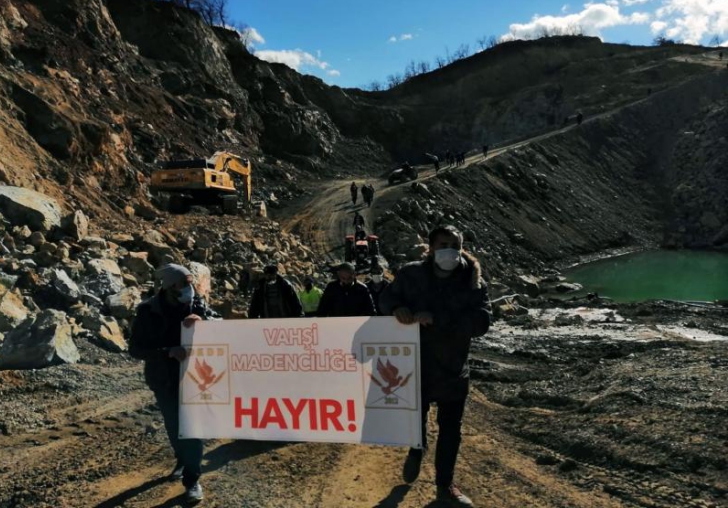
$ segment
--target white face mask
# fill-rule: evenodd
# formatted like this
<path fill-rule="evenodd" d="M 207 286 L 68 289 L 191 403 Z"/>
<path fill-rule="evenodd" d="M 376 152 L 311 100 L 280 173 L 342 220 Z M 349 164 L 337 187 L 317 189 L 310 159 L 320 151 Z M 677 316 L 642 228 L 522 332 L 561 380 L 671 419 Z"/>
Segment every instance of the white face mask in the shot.
<path fill-rule="evenodd" d="M 381 275 L 372 275 L 372 281 L 377 284 L 382 282 L 383 278 L 383 276 Z"/>
<path fill-rule="evenodd" d="M 434 253 L 434 259 L 435 263 L 441 270 L 448 271 L 454 270 L 460 263 L 461 259 L 460 250 L 449 248 L 436 250 Z"/>
<path fill-rule="evenodd" d="M 191 303 L 194 297 L 195 293 L 193 286 L 189 285 L 184 288 L 180 291 L 180 295 L 178 297 L 178 301 L 183 304 L 187 304 Z"/>

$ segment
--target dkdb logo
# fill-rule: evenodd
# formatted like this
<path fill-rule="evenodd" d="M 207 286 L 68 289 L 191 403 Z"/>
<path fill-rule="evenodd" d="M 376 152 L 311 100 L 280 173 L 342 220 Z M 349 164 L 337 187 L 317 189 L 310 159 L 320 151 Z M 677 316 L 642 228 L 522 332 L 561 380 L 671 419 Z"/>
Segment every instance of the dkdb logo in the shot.
<path fill-rule="evenodd" d="M 370 408 L 415 410 L 418 408 L 417 385 L 419 378 L 417 374 L 417 355 L 416 346 L 412 344 L 363 344 L 362 347 L 365 366 L 363 370 L 365 378 L 364 383 L 366 391 L 366 407 Z"/>
<path fill-rule="evenodd" d="M 230 404 L 229 354 L 227 345 L 207 345 L 205 346 L 193 347 L 188 350 L 188 357 L 186 361 L 186 367 L 182 382 L 182 404 Z"/>

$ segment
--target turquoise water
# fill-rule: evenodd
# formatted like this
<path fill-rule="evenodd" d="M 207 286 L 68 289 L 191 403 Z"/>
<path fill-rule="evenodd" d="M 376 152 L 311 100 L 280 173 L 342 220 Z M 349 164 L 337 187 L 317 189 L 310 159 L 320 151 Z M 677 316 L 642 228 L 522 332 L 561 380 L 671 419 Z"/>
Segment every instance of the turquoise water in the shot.
<path fill-rule="evenodd" d="M 571 282 L 577 282 L 583 285 L 586 292 L 598 292 L 600 296 L 607 296 L 619 302 L 641 301 L 652 299 L 666 299 L 688 301 L 701 301 L 728 300 L 728 254 L 715 252 L 693 251 L 671 251 L 642 252 L 606 259 L 576 267 L 565 272 L 564 276 Z"/>

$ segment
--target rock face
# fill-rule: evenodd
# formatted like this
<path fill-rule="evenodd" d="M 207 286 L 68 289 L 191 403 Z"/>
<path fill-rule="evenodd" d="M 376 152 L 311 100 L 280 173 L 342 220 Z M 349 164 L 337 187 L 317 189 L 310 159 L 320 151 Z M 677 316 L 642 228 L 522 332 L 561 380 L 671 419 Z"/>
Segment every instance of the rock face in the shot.
<path fill-rule="evenodd" d="M 105 302 L 112 316 L 118 319 L 131 319 L 135 314 L 136 307 L 142 302 L 140 290 L 134 287 L 125 288 L 125 289 L 118 293 L 107 297 Z"/>
<path fill-rule="evenodd" d="M 0 370 L 43 368 L 61 363 L 77 363 L 80 359 L 80 355 L 72 338 L 72 328 L 64 312 L 48 309 L 39 314 L 35 319 L 29 319 L 7 334 L 0 348 Z"/>
<path fill-rule="evenodd" d="M 37 192 L 24 188 L 8 186 L 0 186 L 0 210 L 3 214 L 13 225 L 22 226 L 27 226 L 33 230 L 42 231 L 48 231 L 61 225 L 61 208 L 55 200 Z"/>
<path fill-rule="evenodd" d="M 189 267 L 190 271 L 193 275 L 194 279 L 194 285 L 196 293 L 205 298 L 209 296 L 211 289 L 211 270 L 206 266 L 197 262 L 190 262 Z"/>

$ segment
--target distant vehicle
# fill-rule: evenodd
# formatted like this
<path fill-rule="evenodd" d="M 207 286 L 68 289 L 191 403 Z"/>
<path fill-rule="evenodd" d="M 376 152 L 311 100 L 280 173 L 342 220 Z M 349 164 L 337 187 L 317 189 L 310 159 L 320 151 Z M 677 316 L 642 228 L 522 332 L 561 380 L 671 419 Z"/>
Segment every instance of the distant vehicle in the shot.
<path fill-rule="evenodd" d="M 345 260 L 349 262 L 354 262 L 358 270 L 359 269 L 369 268 L 378 264 L 379 248 L 379 240 L 378 236 L 371 234 L 367 234 L 362 226 L 357 226 L 355 234 L 346 236 L 345 241 Z"/>
<path fill-rule="evenodd" d="M 388 181 L 391 186 L 397 183 L 405 182 L 415 180 L 418 178 L 418 170 L 412 166 L 405 162 L 402 167 L 395 170 L 389 175 Z"/>
<path fill-rule="evenodd" d="M 237 214 L 238 198 L 249 203 L 251 198 L 251 165 L 249 160 L 227 152 L 218 152 L 208 159 L 179 160 L 163 163 L 162 167 L 152 173 L 150 191 L 169 195 L 169 211 L 173 213 L 185 213 L 194 205 L 210 206 L 219 205 L 224 214 Z"/>

